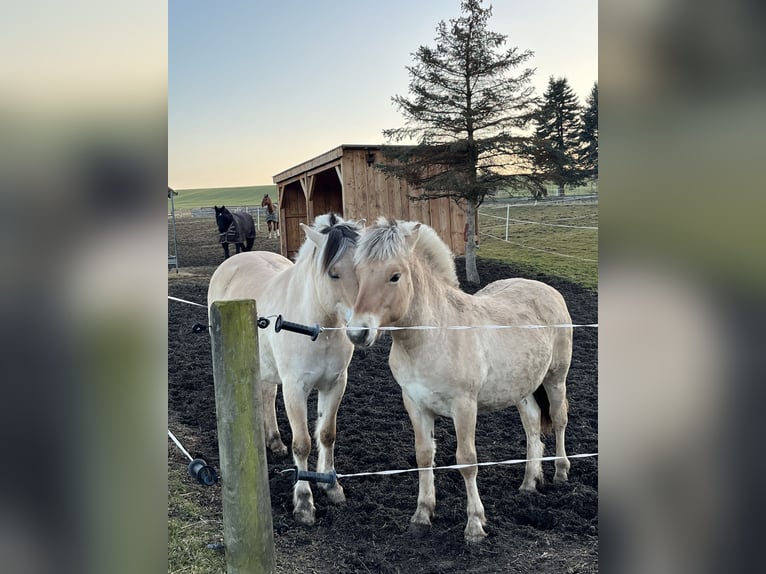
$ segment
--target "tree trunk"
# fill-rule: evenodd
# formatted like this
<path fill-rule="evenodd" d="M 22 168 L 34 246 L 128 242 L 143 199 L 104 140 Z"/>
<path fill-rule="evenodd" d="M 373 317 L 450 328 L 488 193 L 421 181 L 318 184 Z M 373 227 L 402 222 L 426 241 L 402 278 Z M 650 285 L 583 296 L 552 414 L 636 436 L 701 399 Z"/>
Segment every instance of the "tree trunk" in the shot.
<path fill-rule="evenodd" d="M 558 196 L 564 196 L 565 194 L 564 189 L 564 185 L 563 183 L 559 183 L 558 186 Z"/>
<path fill-rule="evenodd" d="M 465 256 L 465 263 L 466 277 L 468 282 L 477 286 L 480 282 L 480 278 L 476 264 L 476 244 L 475 240 L 476 234 L 476 203 L 468 199 L 467 203 L 466 216 L 467 231 L 466 235 Z"/>

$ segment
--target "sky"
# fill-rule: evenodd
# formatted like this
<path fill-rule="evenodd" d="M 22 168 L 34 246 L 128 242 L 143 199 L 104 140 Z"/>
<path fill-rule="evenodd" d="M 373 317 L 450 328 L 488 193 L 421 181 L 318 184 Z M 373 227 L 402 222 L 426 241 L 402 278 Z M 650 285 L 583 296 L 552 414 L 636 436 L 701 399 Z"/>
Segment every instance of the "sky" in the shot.
<path fill-rule="evenodd" d="M 460 0 L 325 0 L 228 0 L 222 3 L 205 0 L 168 0 L 168 185 L 177 189 L 263 185 L 273 184 L 272 176 L 342 144 L 383 144 L 382 129 L 401 127 L 404 119 L 390 99 L 395 95 L 408 96 L 409 77 L 405 67 L 413 63 L 412 55 L 421 45 L 434 46 L 438 22 L 460 16 Z M 526 65 L 537 69 L 532 84 L 541 96 L 550 77 L 566 77 L 583 104 L 598 76 L 598 0 L 484 0 L 494 9 L 488 28 L 508 36 L 506 46 L 535 52 Z"/>

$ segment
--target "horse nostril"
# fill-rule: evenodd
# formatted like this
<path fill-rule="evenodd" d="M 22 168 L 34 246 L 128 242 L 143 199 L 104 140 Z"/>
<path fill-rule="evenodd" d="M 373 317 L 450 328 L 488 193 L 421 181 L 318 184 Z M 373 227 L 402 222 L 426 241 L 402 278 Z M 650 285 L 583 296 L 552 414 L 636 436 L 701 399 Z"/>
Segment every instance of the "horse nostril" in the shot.
<path fill-rule="evenodd" d="M 360 344 L 366 341 L 369 332 L 369 328 L 365 324 L 358 327 L 348 327 L 348 336 L 351 341 L 356 344 Z"/>

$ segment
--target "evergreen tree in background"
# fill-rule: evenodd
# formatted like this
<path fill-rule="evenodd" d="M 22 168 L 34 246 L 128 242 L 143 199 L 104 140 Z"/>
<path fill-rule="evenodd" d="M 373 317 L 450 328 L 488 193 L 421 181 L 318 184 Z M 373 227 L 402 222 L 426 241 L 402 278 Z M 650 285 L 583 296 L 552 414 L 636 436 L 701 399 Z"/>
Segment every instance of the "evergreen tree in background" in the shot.
<path fill-rule="evenodd" d="M 578 138 L 581 146 L 579 151 L 578 158 L 580 167 L 586 177 L 593 180 L 598 178 L 598 83 L 596 81 L 587 100 L 581 116 L 581 129 Z"/>
<path fill-rule="evenodd" d="M 483 9 L 481 0 L 464 0 L 461 4 L 461 17 L 438 23 L 435 48 L 422 46 L 413 54 L 414 65 L 408 66 L 410 98 L 398 95 L 391 98 L 405 117 L 405 127 L 385 130 L 382 134 L 391 142 L 417 141 L 417 145 L 387 145 L 382 148 L 388 163 L 377 165 L 383 172 L 402 178 L 423 192 L 410 200 L 417 200 L 446 197 L 456 200 L 466 211 L 466 275 L 469 282 L 478 284 L 480 279 L 476 266 L 475 239 L 475 216 L 484 199 L 500 189 L 543 188 L 543 178 L 534 173 L 535 139 L 528 131 L 537 103 L 530 81 L 535 69 L 527 68 L 511 74 L 532 57 L 532 52 L 504 47 L 507 36 L 488 30 L 491 7 Z"/>
<path fill-rule="evenodd" d="M 576 185 L 584 181 L 584 175 L 578 164 L 578 155 L 580 144 L 579 138 L 581 131 L 579 101 L 565 77 L 556 79 L 551 76 L 540 107 L 535 118 L 536 128 L 535 132 L 542 146 L 542 151 L 537 157 L 536 161 L 538 169 L 547 174 L 547 179 L 558 186 L 558 195 L 563 197 L 565 185 Z"/>

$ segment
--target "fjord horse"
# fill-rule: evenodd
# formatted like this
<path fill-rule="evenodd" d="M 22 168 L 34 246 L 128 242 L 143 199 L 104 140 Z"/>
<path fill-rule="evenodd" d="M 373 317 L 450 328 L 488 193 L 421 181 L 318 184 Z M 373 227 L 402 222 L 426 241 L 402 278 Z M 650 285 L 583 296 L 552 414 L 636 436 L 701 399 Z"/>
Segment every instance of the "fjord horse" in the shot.
<path fill-rule="evenodd" d="M 288 321 L 331 328 L 341 326 L 355 298 L 357 286 L 352 260 L 361 225 L 327 213 L 317 217 L 312 227 L 300 224 L 307 236 L 298 253 L 295 264 L 277 253 L 259 251 L 242 254 L 227 260 L 216 269 L 210 281 L 207 306 L 218 300 L 255 299 L 259 316 L 283 314 Z M 316 436 L 318 448 L 317 472 L 333 472 L 337 412 L 347 383 L 347 370 L 354 349 L 342 330 L 321 332 L 315 342 L 306 336 L 286 331 L 275 332 L 271 327 L 259 331 L 260 382 L 263 400 L 265 440 L 271 451 L 280 455 L 287 452 L 277 426 L 275 403 L 278 383 L 282 385 L 283 396 L 292 433 L 292 450 L 294 461 L 298 468 L 305 471 L 311 447 L 307 418 L 307 399 L 312 390 L 318 390 Z M 299 524 L 314 524 L 315 512 L 311 490 L 307 482 L 298 480 L 293 492 L 294 517 Z M 320 483 L 333 504 L 345 501 L 343 489 L 337 482 L 331 487 Z"/>
<path fill-rule="evenodd" d="M 438 415 L 453 419 L 457 440 L 456 463 L 476 465 L 475 437 L 477 413 L 517 406 L 526 435 L 528 460 L 520 491 L 534 491 L 543 478 L 541 462 L 532 460 L 542 457 L 541 422 L 552 423 L 556 441 L 555 482 L 567 481 L 570 464 L 565 451 L 564 436 L 567 419 L 566 379 L 572 355 L 572 324 L 565 302 L 558 291 L 540 282 L 522 279 L 509 279 L 493 282 L 472 296 L 460 290 L 451 251 L 431 227 L 414 222 L 399 222 L 380 218 L 360 239 L 354 262 L 360 289 L 348 325 L 348 336 L 356 345 L 372 346 L 381 327 L 521 325 L 567 325 L 563 327 L 447 330 L 391 330 L 393 341 L 389 358 L 390 369 L 402 390 L 403 401 L 415 431 L 416 456 L 419 469 L 434 466 L 434 418 Z M 467 493 L 467 523 L 464 533 L 467 542 L 478 542 L 485 537 L 486 518 L 476 485 L 477 466 L 461 469 Z M 417 509 L 410 521 L 413 532 L 430 526 L 436 503 L 433 470 L 420 470 Z"/>

